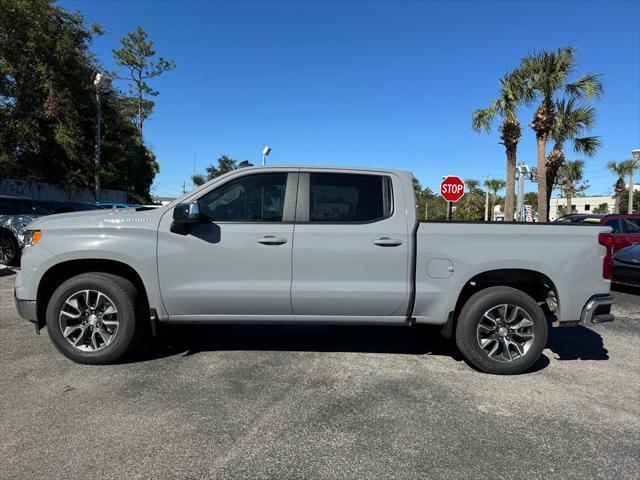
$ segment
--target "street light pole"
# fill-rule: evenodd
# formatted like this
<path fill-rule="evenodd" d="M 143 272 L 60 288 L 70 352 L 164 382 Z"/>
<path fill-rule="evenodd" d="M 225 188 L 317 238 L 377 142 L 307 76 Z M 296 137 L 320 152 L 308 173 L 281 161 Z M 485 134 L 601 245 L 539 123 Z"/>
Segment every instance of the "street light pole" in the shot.
<path fill-rule="evenodd" d="M 266 164 L 266 157 L 270 154 L 271 150 L 272 149 L 268 146 L 265 146 L 262 152 L 262 166 L 265 166 Z"/>
<path fill-rule="evenodd" d="M 101 160 L 100 156 L 101 152 L 101 109 L 100 84 L 103 76 L 101 73 L 97 73 L 94 80 L 96 100 L 96 126 L 95 149 L 95 198 L 98 203 L 100 200 L 100 170 Z"/>
<path fill-rule="evenodd" d="M 628 214 L 633 214 L 633 199 L 634 191 L 633 187 L 634 185 L 633 174 L 634 172 L 632 168 L 630 171 L 629 200 L 628 201 Z M 632 159 L 635 163 L 636 166 L 640 166 L 640 149 L 635 149 L 631 151 L 632 155 Z"/>

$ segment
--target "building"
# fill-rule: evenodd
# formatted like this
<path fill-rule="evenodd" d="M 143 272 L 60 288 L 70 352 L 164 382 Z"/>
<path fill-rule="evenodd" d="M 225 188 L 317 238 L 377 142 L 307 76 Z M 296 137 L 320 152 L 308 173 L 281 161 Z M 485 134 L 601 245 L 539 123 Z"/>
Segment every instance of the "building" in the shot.
<path fill-rule="evenodd" d="M 613 197 L 609 196 L 586 196 L 582 197 L 572 197 L 572 213 L 584 214 L 595 213 L 594 210 L 598 208 L 601 204 L 607 204 L 608 208 L 608 213 L 613 213 L 615 208 L 615 201 Z M 550 201 L 549 221 L 553 221 L 561 217 L 563 212 L 558 212 L 559 207 L 564 207 L 563 209 L 566 215 L 567 198 L 563 197 L 554 198 L 552 197 Z"/>

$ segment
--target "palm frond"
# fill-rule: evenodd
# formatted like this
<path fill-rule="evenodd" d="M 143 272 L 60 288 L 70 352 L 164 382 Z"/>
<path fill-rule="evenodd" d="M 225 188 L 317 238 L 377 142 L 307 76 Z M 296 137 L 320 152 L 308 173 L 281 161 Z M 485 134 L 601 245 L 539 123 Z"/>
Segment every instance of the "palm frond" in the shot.
<path fill-rule="evenodd" d="M 604 92 L 602 83 L 600 80 L 601 75 L 597 73 L 588 73 L 574 82 L 565 85 L 565 92 L 573 98 L 600 99 Z"/>
<path fill-rule="evenodd" d="M 477 132 L 490 132 L 493 121 L 498 114 L 494 101 L 491 106 L 487 108 L 476 110 L 472 115 L 472 129 Z"/>
<path fill-rule="evenodd" d="M 601 145 L 600 137 L 594 136 L 590 137 L 573 138 L 573 148 L 576 153 L 584 154 L 585 156 L 592 157 L 597 152 Z"/>

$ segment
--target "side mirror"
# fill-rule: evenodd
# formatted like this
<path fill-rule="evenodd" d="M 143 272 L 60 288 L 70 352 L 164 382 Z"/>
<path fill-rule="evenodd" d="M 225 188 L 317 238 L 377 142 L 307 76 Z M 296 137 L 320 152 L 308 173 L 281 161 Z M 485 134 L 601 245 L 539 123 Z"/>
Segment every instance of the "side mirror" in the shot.
<path fill-rule="evenodd" d="M 186 224 L 195 223 L 201 220 L 198 203 L 182 203 L 173 208 L 173 221 L 171 227 L 171 232 L 177 233 L 186 234 Z"/>

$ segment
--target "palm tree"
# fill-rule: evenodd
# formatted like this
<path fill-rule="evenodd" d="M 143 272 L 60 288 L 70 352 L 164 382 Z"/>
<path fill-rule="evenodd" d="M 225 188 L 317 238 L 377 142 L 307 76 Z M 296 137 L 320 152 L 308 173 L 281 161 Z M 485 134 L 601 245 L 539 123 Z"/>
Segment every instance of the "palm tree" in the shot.
<path fill-rule="evenodd" d="M 572 47 L 564 47 L 555 50 L 536 53 L 522 60 L 520 68 L 522 73 L 525 77 L 527 86 L 533 93 L 540 97 L 540 103 L 536 110 L 530 126 L 536 133 L 537 148 L 537 170 L 539 219 L 542 223 L 547 221 L 547 195 L 546 156 L 546 146 L 554 127 L 557 113 L 555 96 L 562 90 L 572 98 L 599 98 L 602 94 L 602 85 L 599 79 L 599 74 L 591 73 L 584 75 L 571 84 L 567 82 L 576 67 L 576 49 Z"/>
<path fill-rule="evenodd" d="M 600 138 L 594 136 L 586 137 L 580 136 L 587 130 L 592 129 L 596 116 L 595 110 L 591 107 L 579 104 L 573 97 L 567 100 L 563 99 L 555 103 L 556 113 L 554 126 L 550 133 L 550 138 L 555 142 L 551 151 L 546 158 L 547 213 L 553 188 L 556 183 L 558 173 L 564 163 L 564 143 L 572 140 L 574 152 L 590 157 L 594 155 L 601 146 Z"/>
<path fill-rule="evenodd" d="M 470 193 L 474 193 L 479 189 L 480 183 L 477 179 L 465 179 L 464 182 L 466 186 L 467 191 Z"/>
<path fill-rule="evenodd" d="M 489 214 L 489 221 L 492 221 L 494 217 L 494 211 L 498 198 L 498 192 L 505 188 L 506 184 L 505 180 L 497 179 L 488 179 L 484 181 L 484 185 L 490 192 L 491 206 Z"/>
<path fill-rule="evenodd" d="M 620 203 L 622 195 L 626 189 L 625 184 L 624 177 L 628 174 L 629 170 L 629 164 L 625 161 L 617 162 L 611 161 L 607 163 L 607 167 L 613 174 L 617 176 L 617 180 L 614 184 L 614 198 L 615 202 L 614 213 L 618 214 L 620 209 Z"/>
<path fill-rule="evenodd" d="M 584 185 L 579 187 L 579 182 L 583 181 L 584 165 L 584 160 L 576 160 L 574 161 L 570 161 L 564 164 L 559 170 L 559 176 L 561 179 L 561 187 L 567 200 L 567 214 L 572 214 L 572 199 L 576 192 L 584 190 Z"/>
<path fill-rule="evenodd" d="M 502 122 L 499 128 L 501 142 L 505 147 L 507 163 L 505 210 L 505 219 L 510 220 L 514 219 L 515 173 L 517 158 L 517 147 L 522 135 L 521 125 L 517 118 L 517 107 L 521 104 L 530 102 L 533 98 L 532 91 L 526 88 L 523 76 L 517 70 L 504 76 L 500 81 L 500 89 L 498 98 L 491 103 L 489 107 L 477 110 L 472 115 L 472 129 L 478 132 L 482 131 L 489 132 L 493 121 L 497 116 L 501 116 Z"/>

